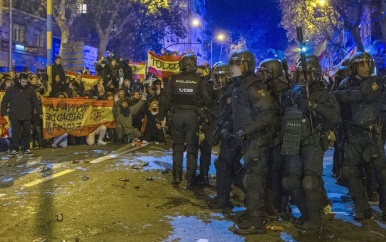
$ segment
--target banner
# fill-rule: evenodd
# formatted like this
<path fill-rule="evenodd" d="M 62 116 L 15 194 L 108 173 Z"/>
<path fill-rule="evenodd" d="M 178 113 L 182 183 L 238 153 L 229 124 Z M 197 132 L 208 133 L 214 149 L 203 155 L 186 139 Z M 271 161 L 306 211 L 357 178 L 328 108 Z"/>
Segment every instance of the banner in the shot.
<path fill-rule="evenodd" d="M 3 98 L 3 97 L 5 94 L 5 90 L 0 90 L 0 108 L 1 106 L 1 102 Z"/>
<path fill-rule="evenodd" d="M 95 86 L 98 82 L 98 81 L 101 76 L 95 76 L 91 75 L 81 74 L 82 80 L 83 81 L 85 86 L 88 84 L 92 85 L 90 86 Z M 77 74 L 76 72 L 68 71 L 67 72 L 67 76 L 69 76 L 73 79 L 76 78 Z"/>
<path fill-rule="evenodd" d="M 116 128 L 114 117 L 112 110 L 114 104 L 114 100 L 98 100 L 79 98 L 52 98 L 42 97 L 43 121 L 43 135 L 44 139 L 56 137 L 66 133 L 76 136 L 86 136 L 97 128 L 102 124 L 106 125 L 107 128 Z"/>
<path fill-rule="evenodd" d="M 350 50 L 350 52 L 339 62 L 341 63 L 339 63 L 333 67 L 332 68 L 332 69 L 328 71 L 328 77 L 329 75 L 332 79 L 333 78 L 338 70 L 341 66 L 344 61 L 348 60 L 356 53 L 357 47 L 355 46 L 354 48 Z"/>
<path fill-rule="evenodd" d="M 321 60 L 324 56 L 326 54 L 327 40 L 328 39 L 324 40 L 321 44 L 319 44 L 315 50 L 314 55 L 318 57 L 319 60 Z"/>
<path fill-rule="evenodd" d="M 153 51 L 149 51 L 148 54 L 148 59 L 147 64 L 148 68 L 148 72 L 153 74 L 159 78 L 161 79 L 164 78 L 168 78 L 180 72 L 179 67 L 179 60 L 183 57 L 181 56 L 171 56 L 165 55 L 159 56 Z"/>
<path fill-rule="evenodd" d="M 130 60 L 129 64 L 132 68 L 133 76 L 134 79 L 137 79 L 144 80 L 146 76 L 146 63 L 144 62 L 131 62 Z"/>

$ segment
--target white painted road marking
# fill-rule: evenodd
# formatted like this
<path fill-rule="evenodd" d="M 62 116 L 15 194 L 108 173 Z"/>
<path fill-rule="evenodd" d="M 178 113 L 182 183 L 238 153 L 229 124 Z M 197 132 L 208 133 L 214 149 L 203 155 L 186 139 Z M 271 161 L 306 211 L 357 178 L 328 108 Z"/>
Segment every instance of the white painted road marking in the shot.
<path fill-rule="evenodd" d="M 52 179 L 57 177 L 76 171 L 74 170 L 69 169 L 58 173 L 56 173 L 46 177 L 38 179 L 34 181 L 23 185 L 25 187 L 31 187 L 33 186 L 41 183 Z"/>
<path fill-rule="evenodd" d="M 145 144 L 141 146 L 137 146 L 133 147 L 132 144 L 128 144 L 113 152 L 112 153 L 112 154 L 97 158 L 89 162 L 92 163 L 97 163 L 110 159 L 115 158 L 120 155 L 128 153 L 135 150 L 139 149 L 148 145 L 149 144 Z M 35 180 L 22 186 L 24 187 L 31 187 L 33 186 L 52 179 L 72 172 L 76 170 L 68 169 L 61 172 L 53 174 L 49 176 Z M 62 166 L 61 164 L 57 164 L 52 167 L 52 169 L 55 168 Z M 35 169 L 30 173 L 36 172 L 39 168 Z"/>

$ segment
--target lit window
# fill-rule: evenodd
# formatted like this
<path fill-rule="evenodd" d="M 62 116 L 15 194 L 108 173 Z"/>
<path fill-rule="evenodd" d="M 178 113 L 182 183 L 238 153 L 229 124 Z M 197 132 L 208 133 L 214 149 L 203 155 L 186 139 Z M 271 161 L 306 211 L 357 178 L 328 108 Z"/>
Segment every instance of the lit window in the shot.
<path fill-rule="evenodd" d="M 44 47 L 44 39 L 45 37 L 42 31 L 38 30 L 35 30 L 34 35 L 34 45 L 40 47 Z"/>
<path fill-rule="evenodd" d="M 78 6 L 78 10 L 77 13 L 80 14 L 86 14 L 87 12 L 87 4 L 80 3 Z"/>
<path fill-rule="evenodd" d="M 24 42 L 25 36 L 25 26 L 14 23 L 13 26 L 13 41 L 20 42 Z"/>

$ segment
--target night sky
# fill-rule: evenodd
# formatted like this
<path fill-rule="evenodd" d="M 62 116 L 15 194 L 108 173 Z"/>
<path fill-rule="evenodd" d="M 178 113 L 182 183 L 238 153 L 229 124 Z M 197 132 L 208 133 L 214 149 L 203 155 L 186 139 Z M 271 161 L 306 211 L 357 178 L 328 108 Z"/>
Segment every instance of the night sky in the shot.
<path fill-rule="evenodd" d="M 213 32 L 217 29 L 224 29 L 229 30 L 232 34 L 232 40 L 236 39 L 241 35 L 245 37 L 248 46 L 255 49 L 266 49 L 270 48 L 284 50 L 287 44 L 287 40 L 284 29 L 279 26 L 281 16 L 275 0 L 206 0 L 207 17 L 209 30 Z"/>

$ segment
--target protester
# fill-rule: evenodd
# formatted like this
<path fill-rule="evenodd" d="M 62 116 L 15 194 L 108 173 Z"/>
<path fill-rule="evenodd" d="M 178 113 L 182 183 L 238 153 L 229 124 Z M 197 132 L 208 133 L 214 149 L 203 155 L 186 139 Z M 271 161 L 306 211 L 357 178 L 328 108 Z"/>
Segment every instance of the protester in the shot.
<path fill-rule="evenodd" d="M 21 147 L 25 155 L 33 155 L 29 148 L 30 129 L 33 110 L 36 110 L 38 116 L 42 117 L 42 108 L 37 98 L 35 91 L 28 84 L 28 74 L 24 73 L 21 73 L 17 82 L 13 85 L 7 89 L 1 103 L 1 114 L 3 117 L 8 116 L 12 126 L 11 151 L 9 155 L 11 157 L 17 156 L 19 151 L 19 146 Z"/>

